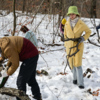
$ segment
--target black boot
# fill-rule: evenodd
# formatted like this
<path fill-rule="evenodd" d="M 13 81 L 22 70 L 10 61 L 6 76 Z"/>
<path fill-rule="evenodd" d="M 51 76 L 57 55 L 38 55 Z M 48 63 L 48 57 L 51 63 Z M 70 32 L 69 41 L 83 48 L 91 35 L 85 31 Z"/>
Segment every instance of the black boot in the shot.
<path fill-rule="evenodd" d="M 84 86 L 79 86 L 80 89 L 84 89 Z"/>
<path fill-rule="evenodd" d="M 42 98 L 33 98 L 36 100 L 42 100 Z"/>
<path fill-rule="evenodd" d="M 77 84 L 77 80 L 73 80 L 73 84 Z"/>

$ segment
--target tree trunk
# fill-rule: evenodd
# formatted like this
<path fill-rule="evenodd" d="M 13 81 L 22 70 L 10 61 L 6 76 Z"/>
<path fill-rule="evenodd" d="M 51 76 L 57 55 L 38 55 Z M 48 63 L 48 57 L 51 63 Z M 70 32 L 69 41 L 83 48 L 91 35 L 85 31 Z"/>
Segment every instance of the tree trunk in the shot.
<path fill-rule="evenodd" d="M 74 0 L 71 1 L 71 6 L 75 6 L 74 5 L 76 1 Z"/>
<path fill-rule="evenodd" d="M 91 18 L 97 18 L 96 9 L 96 0 L 91 0 L 91 12 L 90 10 L 91 14 Z"/>
<path fill-rule="evenodd" d="M 16 0 L 13 0 L 13 14 L 14 18 L 13 27 L 12 37 L 13 36 L 15 35 L 16 25 L 16 19 L 15 8 Z"/>
<path fill-rule="evenodd" d="M 25 9 L 25 5 L 26 1 L 25 3 L 26 0 L 23 0 L 23 4 L 22 13 L 24 13 Z"/>
<path fill-rule="evenodd" d="M 53 14 L 53 0 L 50 0 L 50 14 Z"/>

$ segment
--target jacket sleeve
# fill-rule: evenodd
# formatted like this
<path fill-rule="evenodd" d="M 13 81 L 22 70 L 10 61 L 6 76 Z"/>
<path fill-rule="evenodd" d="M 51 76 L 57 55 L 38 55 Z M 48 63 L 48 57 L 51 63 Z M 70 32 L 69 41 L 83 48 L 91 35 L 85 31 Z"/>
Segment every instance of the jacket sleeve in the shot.
<path fill-rule="evenodd" d="M 4 50 L 6 51 L 4 52 L 9 61 L 8 64 L 8 65 L 11 64 L 9 67 L 8 71 L 7 72 L 8 75 L 11 75 L 15 72 L 19 65 L 19 57 L 18 53 L 14 50 L 6 49 L 8 50 Z"/>
<path fill-rule="evenodd" d="M 8 68 L 9 67 L 13 64 L 9 61 L 7 63 Z"/>
<path fill-rule="evenodd" d="M 68 38 L 66 37 L 67 35 L 67 30 L 66 25 L 65 23 L 64 32 L 64 39 Z M 65 41 L 64 43 L 64 47 L 66 47 L 67 46 L 67 42 Z"/>
<path fill-rule="evenodd" d="M 100 23 L 98 26 L 96 26 L 97 31 L 100 27 Z"/>
<path fill-rule="evenodd" d="M 5 59 L 3 57 L 0 57 L 0 62 L 1 62 Z"/>
<path fill-rule="evenodd" d="M 30 32 L 27 32 L 25 38 L 29 40 L 37 47 L 38 47 L 38 43 L 35 35 L 32 31 L 28 31 Z"/>
<path fill-rule="evenodd" d="M 86 32 L 85 33 L 83 36 L 86 41 L 89 37 L 91 33 L 91 31 L 87 25 L 85 23 L 84 30 L 82 30 Z"/>

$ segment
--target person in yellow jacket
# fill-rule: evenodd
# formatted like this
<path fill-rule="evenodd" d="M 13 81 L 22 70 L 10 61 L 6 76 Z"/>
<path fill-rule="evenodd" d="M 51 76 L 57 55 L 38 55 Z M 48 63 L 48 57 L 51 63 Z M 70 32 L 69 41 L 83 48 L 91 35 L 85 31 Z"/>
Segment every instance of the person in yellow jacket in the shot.
<path fill-rule="evenodd" d="M 62 34 L 61 40 L 65 39 L 64 38 L 64 31 L 65 23 L 67 22 L 65 18 L 63 18 L 60 24 L 60 31 Z"/>
<path fill-rule="evenodd" d="M 83 89 L 84 87 L 83 75 L 82 66 L 82 57 L 83 53 L 84 45 L 83 41 L 87 40 L 89 37 L 91 33 L 91 31 L 87 25 L 80 19 L 80 15 L 76 6 L 71 6 L 68 8 L 68 12 L 67 15 L 69 16 L 69 20 L 66 22 L 64 30 L 64 36 L 65 40 L 67 38 L 74 38 L 72 39 L 76 38 L 80 38 L 81 39 L 80 42 L 79 47 L 78 45 L 79 50 L 80 51 L 76 53 L 75 56 L 69 57 L 68 61 L 72 71 L 73 75 L 73 82 L 74 84 L 78 84 L 79 88 Z M 71 41 L 65 41 L 64 45 L 66 48 L 67 55 L 68 55 L 71 47 L 76 46 L 77 42 Z M 73 54 L 76 50 L 76 48 L 73 48 L 70 53 L 71 54 Z M 85 33 L 82 37 L 82 33 L 85 32 Z"/>
<path fill-rule="evenodd" d="M 64 27 L 66 22 L 67 22 L 65 18 L 63 18 L 60 24 L 60 30 L 63 35 L 64 33 Z"/>

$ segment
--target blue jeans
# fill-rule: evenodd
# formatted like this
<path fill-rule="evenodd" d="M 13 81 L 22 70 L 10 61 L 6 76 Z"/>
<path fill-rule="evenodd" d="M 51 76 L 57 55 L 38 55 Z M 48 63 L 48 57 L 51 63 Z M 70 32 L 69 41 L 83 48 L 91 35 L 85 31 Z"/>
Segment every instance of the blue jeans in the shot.
<path fill-rule="evenodd" d="M 84 86 L 83 73 L 82 67 L 80 66 L 78 67 L 73 67 L 72 71 L 73 75 L 73 80 L 77 80 L 77 84 L 80 86 Z"/>

